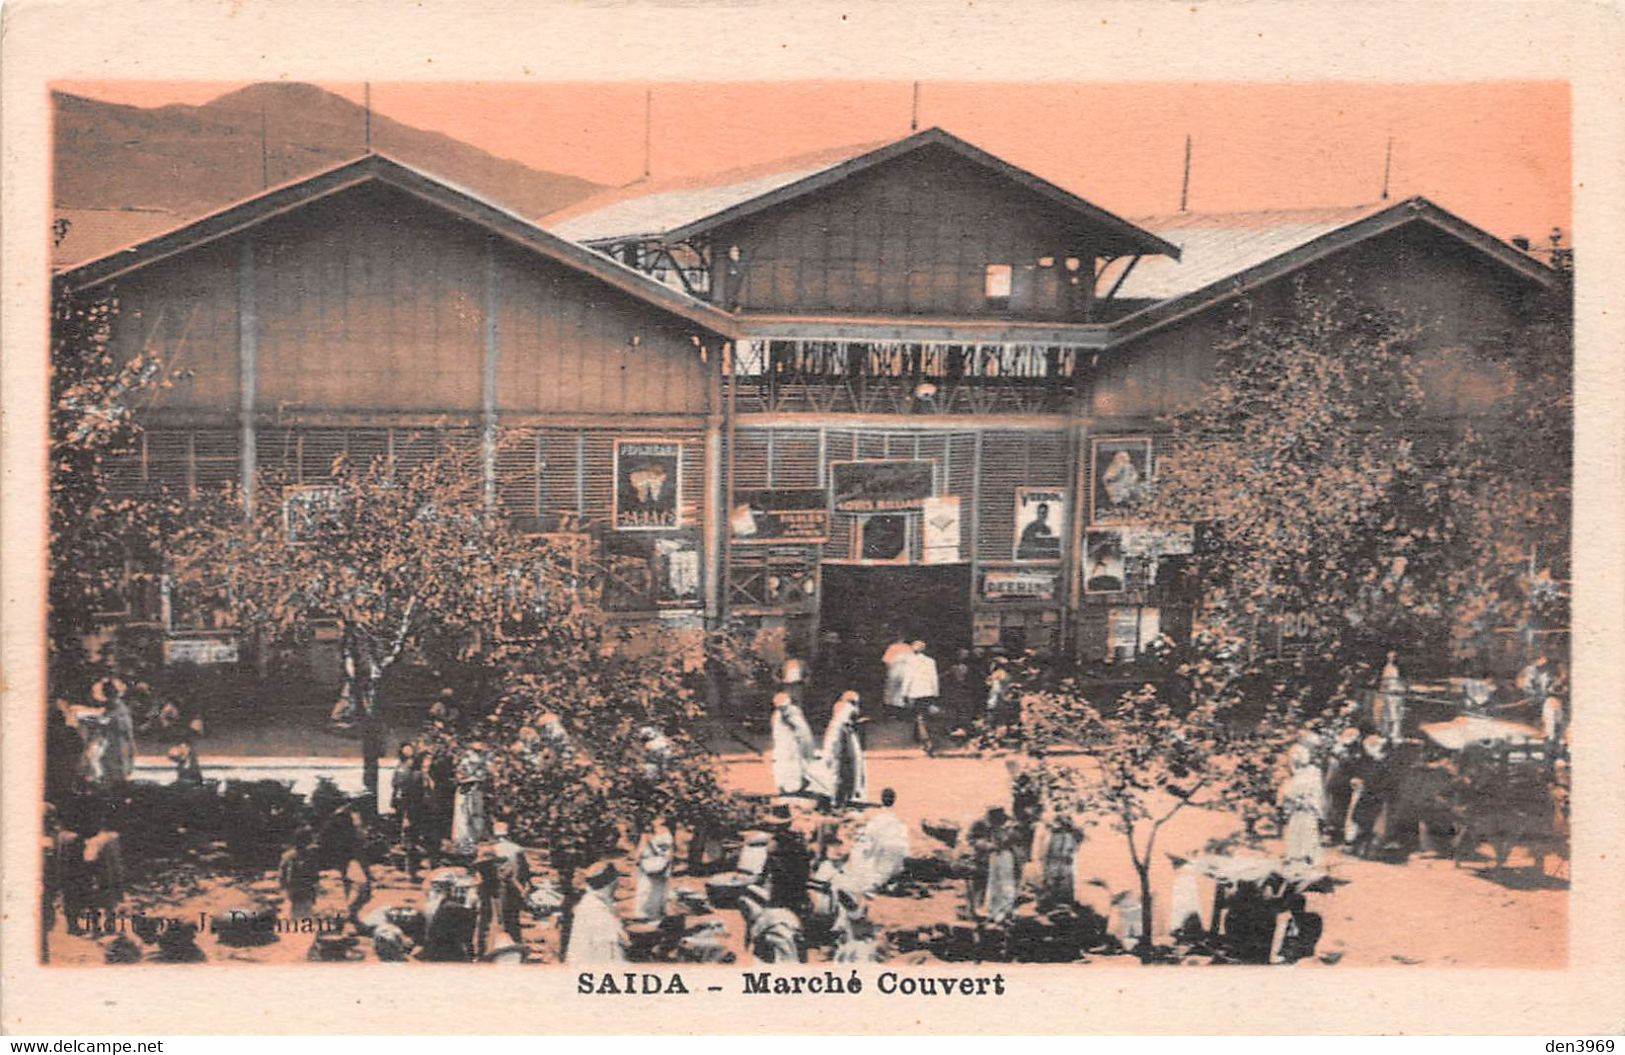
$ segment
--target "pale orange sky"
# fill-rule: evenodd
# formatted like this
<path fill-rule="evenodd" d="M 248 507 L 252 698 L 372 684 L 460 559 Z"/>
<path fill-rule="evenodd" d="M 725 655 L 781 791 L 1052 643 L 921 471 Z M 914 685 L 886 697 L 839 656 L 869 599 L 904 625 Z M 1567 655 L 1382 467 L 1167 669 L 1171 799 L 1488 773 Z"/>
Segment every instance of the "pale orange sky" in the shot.
<path fill-rule="evenodd" d="M 1393 138 L 1391 197 L 1422 194 L 1498 235 L 1543 237 L 1552 226 L 1570 226 L 1570 89 L 1561 82 L 1493 82 L 1464 84 L 1020 83 L 924 82 L 920 90 L 920 126 L 937 125 L 1120 214 L 1137 216 L 1177 210 L 1185 134 L 1194 136 L 1190 205 L 1193 212 L 1356 204 L 1377 200 L 1382 182 L 1385 146 Z M 403 123 L 446 133 L 500 156 L 612 185 L 636 179 L 643 169 L 645 90 L 653 88 L 652 169 L 657 179 L 701 174 L 831 146 L 892 138 L 908 133 L 912 87 L 908 82 L 786 82 L 755 83 L 373 83 L 374 109 Z M 62 90 L 137 106 L 206 102 L 239 84 L 125 82 L 61 83 Z M 321 84 L 360 103 L 360 84 Z"/>

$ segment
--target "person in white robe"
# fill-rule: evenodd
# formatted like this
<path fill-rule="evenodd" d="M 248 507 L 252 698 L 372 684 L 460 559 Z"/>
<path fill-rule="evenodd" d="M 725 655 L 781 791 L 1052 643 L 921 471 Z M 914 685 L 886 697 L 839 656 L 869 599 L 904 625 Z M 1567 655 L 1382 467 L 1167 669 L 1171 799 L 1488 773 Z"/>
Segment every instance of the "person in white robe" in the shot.
<path fill-rule="evenodd" d="M 626 963 L 626 941 L 623 926 L 614 909 L 614 892 L 622 873 L 611 862 L 604 862 L 590 870 L 583 878 L 588 890 L 576 907 L 565 959 L 567 963 L 574 965 L 592 965 Z"/>
<path fill-rule="evenodd" d="M 816 755 L 816 745 L 813 734 L 801 708 L 795 704 L 789 692 L 779 692 L 774 697 L 771 721 L 773 750 L 772 763 L 775 787 L 780 795 L 795 794 L 804 791 L 809 783 L 808 767 Z"/>
<path fill-rule="evenodd" d="M 486 809 L 484 785 L 488 775 L 489 760 L 483 743 L 475 742 L 458 760 L 456 774 L 457 787 L 454 799 L 451 838 L 454 849 L 459 853 L 472 854 L 490 835 L 489 820 Z"/>
<path fill-rule="evenodd" d="M 1170 936 L 1176 940 L 1195 941 L 1206 936 L 1207 930 L 1203 915 L 1204 910 L 1203 889 L 1199 871 L 1189 865 L 1186 859 L 1173 855 L 1169 856 L 1174 869 L 1169 902 L 1168 923 Z"/>
<path fill-rule="evenodd" d="M 1541 712 L 1541 724 L 1543 738 L 1549 749 L 1557 747 L 1567 724 L 1562 701 L 1557 695 L 1547 695 L 1543 701 Z"/>
<path fill-rule="evenodd" d="M 835 899 L 835 917 L 832 929 L 835 945 L 831 959 L 836 963 L 883 963 L 890 957 L 878 927 L 869 919 L 865 899 L 843 890 Z"/>
<path fill-rule="evenodd" d="M 637 871 L 633 913 L 638 919 L 662 920 L 667 914 L 668 889 L 675 856 L 675 839 L 671 831 L 663 822 L 655 821 L 655 827 L 641 838 L 636 857 Z"/>
<path fill-rule="evenodd" d="M 87 780 L 99 784 L 122 784 L 128 782 L 133 774 L 135 755 L 135 733 L 133 717 L 125 699 L 126 685 L 119 678 L 102 678 L 92 688 L 92 697 L 95 705 L 102 710 L 87 725 L 89 732 L 83 767 Z"/>
<path fill-rule="evenodd" d="M 887 787 L 881 794 L 881 808 L 869 818 L 854 844 L 847 868 L 847 888 L 871 895 L 901 874 L 909 852 L 909 833 L 906 825 L 895 813 L 896 792 Z"/>
<path fill-rule="evenodd" d="M 1006 827 L 1002 838 L 997 838 L 989 858 L 985 911 L 987 921 L 997 924 L 1007 922 L 1014 914 L 1018 889 L 1018 880 L 1015 854 L 1011 831 Z"/>
<path fill-rule="evenodd" d="M 912 644 L 900 638 L 887 647 L 881 658 L 885 671 L 885 683 L 883 702 L 887 707 L 900 708 L 904 706 L 903 689 L 906 672 L 915 652 Z"/>
<path fill-rule="evenodd" d="M 1301 862 L 1318 866 L 1322 858 L 1320 835 L 1326 812 L 1326 801 L 1323 775 L 1313 759 L 1312 751 L 1305 744 L 1297 744 L 1288 752 L 1288 762 L 1291 772 L 1280 793 L 1280 804 L 1285 820 L 1283 859 L 1288 863 Z"/>
<path fill-rule="evenodd" d="M 1034 854 L 1041 866 L 1041 901 L 1051 905 L 1069 905 L 1076 901 L 1076 861 L 1083 836 L 1073 816 L 1059 812 L 1039 826 Z"/>
<path fill-rule="evenodd" d="M 1404 737 L 1407 686 L 1399 671 L 1395 652 L 1388 651 L 1385 664 L 1381 672 L 1376 700 L 1376 720 L 1380 733 L 1392 743 Z"/>
<path fill-rule="evenodd" d="M 821 752 L 821 763 L 825 773 L 821 783 L 835 808 L 844 808 L 854 802 L 863 800 L 867 792 L 867 774 L 863 748 L 857 727 L 861 712 L 858 692 L 848 690 L 837 700 L 824 736 Z"/>

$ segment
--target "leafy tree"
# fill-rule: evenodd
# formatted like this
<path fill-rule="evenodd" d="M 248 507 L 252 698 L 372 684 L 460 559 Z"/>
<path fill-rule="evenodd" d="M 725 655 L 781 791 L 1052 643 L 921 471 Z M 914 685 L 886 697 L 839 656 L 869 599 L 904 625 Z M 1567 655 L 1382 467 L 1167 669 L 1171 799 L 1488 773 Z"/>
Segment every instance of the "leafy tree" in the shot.
<path fill-rule="evenodd" d="M 1200 574 L 1218 602 L 1208 615 L 1258 645 L 1268 622 L 1286 612 L 1306 613 L 1319 631 L 1318 678 L 1335 683 L 1359 663 L 1372 663 L 1392 641 L 1411 641 L 1462 660 L 1482 655 L 1495 627 L 1528 619 L 1540 591 L 1507 570 L 1522 570 L 1537 543 L 1559 560 L 1566 536 L 1569 447 L 1568 348 L 1563 314 L 1471 349 L 1475 362 L 1505 369 L 1515 414 L 1460 420 L 1439 415 L 1425 388 L 1421 346 L 1428 328 L 1340 292 L 1312 292 L 1300 283 L 1287 310 L 1255 314 L 1244 304 L 1229 339 L 1219 349 L 1215 381 L 1195 405 L 1172 417 L 1172 449 L 1159 460 L 1156 490 L 1147 502 L 1146 516 L 1158 522 L 1198 522 L 1205 528 Z"/>
<path fill-rule="evenodd" d="M 120 360 L 110 345 L 119 303 L 115 294 L 75 295 L 59 285 L 53 292 L 50 361 L 49 473 L 48 479 L 50 572 L 47 590 L 47 668 L 51 697 L 80 695 L 94 675 L 85 643 L 101 629 L 96 612 L 131 601 L 142 588 L 157 585 L 157 548 L 186 510 L 182 498 L 161 489 L 138 499 L 112 486 L 111 469 L 136 451 L 142 429 L 138 412 L 161 390 L 172 385 L 178 374 L 147 352 Z M 132 674 L 127 658 L 113 659 L 103 647 L 102 666 L 116 660 L 126 678 Z"/>
<path fill-rule="evenodd" d="M 1154 957 L 1151 869 L 1159 836 L 1169 821 L 1186 809 L 1228 811 L 1240 817 L 1248 838 L 1257 839 L 1259 821 L 1275 812 L 1279 760 L 1306 726 L 1301 710 L 1290 696 L 1279 696 L 1262 707 L 1249 707 L 1245 641 L 1208 629 L 1177 660 L 1176 675 L 1160 687 L 1148 683 L 1101 709 L 1087 701 L 1074 678 L 1046 679 L 1030 670 L 1017 671 L 1021 715 L 1020 748 L 1029 758 L 1048 804 L 1057 811 L 1081 816 L 1087 824 L 1104 826 L 1122 837 L 1139 882 L 1142 936 L 1136 951 L 1144 961 Z M 1057 754 L 1057 749 L 1082 751 L 1082 762 Z"/>
<path fill-rule="evenodd" d="M 503 689 L 488 714 L 464 725 L 451 736 L 453 751 L 479 746 L 490 754 L 492 813 L 507 818 L 512 832 L 521 842 L 545 848 L 566 898 L 560 938 L 566 948 L 578 892 L 573 888 L 577 871 L 613 854 L 659 819 L 699 832 L 742 823 L 749 810 L 747 803 L 721 788 L 712 754 L 692 733 L 703 711 L 693 670 L 699 659 L 639 638 L 635 632 L 598 620 L 574 622 L 568 634 L 553 634 L 547 646 L 511 656 Z"/>
<path fill-rule="evenodd" d="M 271 473 L 261 477 L 252 514 L 245 516 L 228 502 L 198 516 L 165 544 L 171 571 L 180 588 L 215 597 L 228 607 L 241 631 L 281 641 L 308 641 L 318 625 L 336 625 L 340 632 L 344 695 L 362 731 L 365 786 L 376 795 L 383 728 L 377 705 L 385 676 L 406 653 L 444 649 L 459 657 L 495 659 L 507 646 L 494 630 L 529 624 L 531 647 L 543 648 L 599 615 L 579 589 L 568 555 L 557 544 L 518 536 L 486 504 L 476 452 L 453 448 L 414 468 L 398 467 L 381 458 L 360 466 L 340 457 L 332 465 L 330 486 L 286 490 Z"/>

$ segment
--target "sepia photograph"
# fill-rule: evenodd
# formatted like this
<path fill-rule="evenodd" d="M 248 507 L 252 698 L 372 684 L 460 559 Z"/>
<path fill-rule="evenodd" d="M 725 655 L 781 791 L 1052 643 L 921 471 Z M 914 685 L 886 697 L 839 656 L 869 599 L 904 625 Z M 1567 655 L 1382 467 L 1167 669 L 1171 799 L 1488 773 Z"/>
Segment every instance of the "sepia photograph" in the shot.
<path fill-rule="evenodd" d="M 8 697 L 8 735 L 26 731 L 41 777 L 6 819 L 40 818 L 30 953 L 41 971 L 197 971 L 400 964 L 399 977 L 528 965 L 581 993 L 765 987 L 810 970 L 896 987 L 1043 966 L 1047 975 L 1312 978 L 1475 969 L 1561 973 L 1573 966 L 1571 799 L 1602 778 L 1576 750 L 1576 712 L 1618 702 L 1576 694 L 1576 281 L 1588 243 L 1574 213 L 1573 92 L 1563 80 L 1204 82 L 914 78 L 846 81 L 55 77 L 49 89 L 48 394 L 40 516 L 46 527 L 40 698 Z"/>

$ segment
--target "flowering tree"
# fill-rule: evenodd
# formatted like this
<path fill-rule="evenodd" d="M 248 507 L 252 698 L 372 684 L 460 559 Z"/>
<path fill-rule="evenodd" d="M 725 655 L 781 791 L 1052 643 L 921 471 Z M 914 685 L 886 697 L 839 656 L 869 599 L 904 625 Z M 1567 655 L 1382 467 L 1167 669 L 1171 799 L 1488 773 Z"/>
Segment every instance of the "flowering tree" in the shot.
<path fill-rule="evenodd" d="M 490 755 L 491 799 L 494 814 L 508 819 L 512 835 L 524 843 L 545 848 L 566 897 L 560 935 L 566 948 L 578 893 L 574 888 L 575 873 L 600 859 L 611 856 L 660 818 L 698 831 L 743 820 L 747 805 L 720 787 L 713 756 L 692 732 L 703 711 L 691 669 L 698 659 L 639 640 L 635 633 L 599 620 L 580 621 L 550 636 L 546 646 L 511 653 L 503 684 L 490 712 L 450 732 L 451 750 L 482 749 Z"/>
<path fill-rule="evenodd" d="M 377 699 L 386 674 L 411 649 L 443 648 L 464 659 L 493 658 L 506 647 L 497 633 L 505 626 L 530 625 L 533 648 L 577 634 L 576 627 L 599 617 L 596 609 L 579 588 L 569 554 L 547 540 L 520 537 L 487 506 L 475 451 L 452 449 L 416 467 L 400 469 L 382 458 L 360 466 L 338 457 L 331 467 L 331 485 L 285 490 L 271 475 L 261 481 L 251 515 L 245 516 L 228 502 L 196 517 L 165 546 L 172 576 L 179 587 L 219 597 L 229 608 L 240 630 L 278 640 L 308 640 L 317 625 L 337 626 L 342 644 L 343 696 L 362 733 L 366 788 L 376 795 L 382 732 Z"/>
<path fill-rule="evenodd" d="M 1336 669 L 1377 656 L 1391 640 L 1425 641 L 1462 659 L 1482 651 L 1494 624 L 1527 620 L 1541 592 L 1517 575 L 1538 545 L 1560 559 L 1566 543 L 1569 448 L 1569 351 L 1564 313 L 1471 349 L 1476 363 L 1505 370 L 1513 415 L 1480 415 L 1469 427 L 1431 411 L 1417 344 L 1427 329 L 1341 293 L 1312 293 L 1299 285 L 1290 311 L 1252 314 L 1244 303 L 1232 338 L 1220 348 L 1215 382 L 1197 404 L 1172 418 L 1172 450 L 1159 460 L 1156 489 L 1145 512 L 1153 521 L 1203 523 L 1202 581 L 1224 600 L 1210 615 L 1256 643 L 1263 623 L 1287 611 L 1308 615 L 1319 632 L 1320 658 Z"/>
<path fill-rule="evenodd" d="M 134 414 L 143 398 L 171 382 L 157 358 L 141 355 L 119 362 L 110 349 L 111 327 L 119 309 L 116 296 L 74 297 L 59 289 L 53 299 L 50 390 L 49 511 L 48 662 L 53 694 L 68 691 L 87 663 L 82 642 L 94 631 L 97 607 L 129 587 L 126 577 L 131 564 L 149 551 L 162 532 L 163 514 L 173 502 L 141 502 L 112 494 L 105 474 L 109 462 L 131 450 L 141 430 Z"/>
<path fill-rule="evenodd" d="M 1141 935 L 1137 951 L 1143 960 L 1153 956 L 1151 871 L 1160 834 L 1172 818 L 1189 809 L 1232 812 L 1242 824 L 1242 838 L 1253 842 L 1262 836 L 1260 821 L 1274 817 L 1281 760 L 1295 739 L 1316 724 L 1297 697 L 1280 685 L 1260 685 L 1243 639 L 1209 627 L 1183 649 L 1170 648 L 1171 675 L 1160 684 L 1146 684 L 1102 708 L 1091 703 L 1073 678 L 1046 679 L 1041 672 L 1019 663 L 1014 673 L 1021 714 L 1018 743 L 1030 762 L 1047 803 L 1058 812 L 1079 815 L 1088 825 L 1105 827 L 1122 837 L 1139 882 Z"/>

